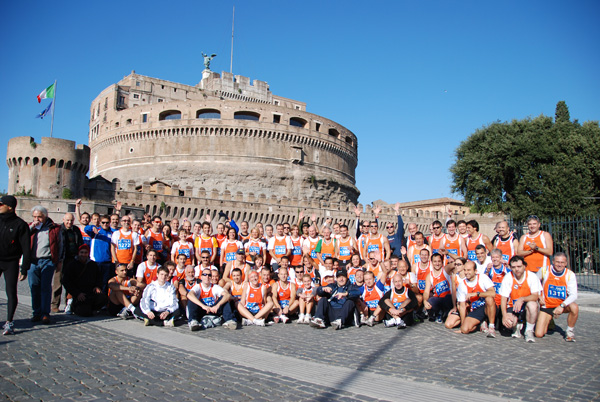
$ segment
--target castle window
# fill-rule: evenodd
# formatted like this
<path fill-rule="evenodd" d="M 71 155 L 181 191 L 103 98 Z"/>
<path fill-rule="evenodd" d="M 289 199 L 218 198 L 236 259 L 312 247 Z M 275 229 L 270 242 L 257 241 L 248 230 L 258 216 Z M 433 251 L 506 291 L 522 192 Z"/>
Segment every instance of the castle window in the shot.
<path fill-rule="evenodd" d="M 173 88 L 173 91 L 176 92 L 177 90 L 177 88 Z"/>
<path fill-rule="evenodd" d="M 334 137 L 339 138 L 339 133 L 336 129 L 332 128 L 330 128 L 329 131 L 329 135 L 334 136 Z"/>
<path fill-rule="evenodd" d="M 134 99 L 139 99 L 140 95 L 139 97 L 139 94 L 135 94 L 133 95 Z"/>
<path fill-rule="evenodd" d="M 299 105 L 294 105 L 294 108 L 297 110 L 301 110 L 301 106 Z"/>
<path fill-rule="evenodd" d="M 274 105 L 279 106 L 280 104 L 281 103 L 277 100 L 274 100 Z"/>
<path fill-rule="evenodd" d="M 345 138 L 345 142 L 349 144 L 352 144 L 353 142 L 351 137 L 350 136 L 346 136 Z"/>
<path fill-rule="evenodd" d="M 159 121 L 168 120 L 180 120 L 181 118 L 181 112 L 177 110 L 168 110 L 160 113 L 159 117 Z"/>
<path fill-rule="evenodd" d="M 256 113 L 257 112 L 243 111 L 239 111 L 234 113 L 234 119 L 243 120 L 259 121 L 260 117 L 260 114 Z"/>
<path fill-rule="evenodd" d="M 136 81 L 136 86 L 139 87 L 140 86 L 140 82 L 138 81 Z"/>
<path fill-rule="evenodd" d="M 273 114 L 273 123 L 279 124 L 281 120 L 281 115 L 277 114 Z"/>
<path fill-rule="evenodd" d="M 164 99 L 159 98 L 158 101 L 159 103 L 164 101 L 162 100 Z"/>
<path fill-rule="evenodd" d="M 147 113 L 143 113 L 142 116 L 142 121 L 143 123 L 147 123 L 148 119 L 148 117 Z"/>
<path fill-rule="evenodd" d="M 306 120 L 296 117 L 292 117 L 289 122 L 290 126 L 292 126 L 304 128 L 306 124 Z"/>
<path fill-rule="evenodd" d="M 127 125 L 131 125 L 132 123 L 132 119 L 127 119 L 126 122 Z"/>
<path fill-rule="evenodd" d="M 321 123 L 317 122 L 315 124 L 315 131 L 319 132 L 320 131 Z"/>
<path fill-rule="evenodd" d="M 219 110 L 213 109 L 201 109 L 196 112 L 196 118 L 201 119 L 219 119 L 221 118 L 221 114 Z"/>

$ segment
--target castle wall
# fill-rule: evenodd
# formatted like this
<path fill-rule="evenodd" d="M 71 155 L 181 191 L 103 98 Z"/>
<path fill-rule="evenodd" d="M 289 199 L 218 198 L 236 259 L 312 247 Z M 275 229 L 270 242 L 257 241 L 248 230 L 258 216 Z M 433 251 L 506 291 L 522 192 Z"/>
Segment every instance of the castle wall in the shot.
<path fill-rule="evenodd" d="M 90 148 L 84 145 L 75 146 L 75 142 L 57 138 L 43 137 L 41 143 L 35 144 L 33 137 L 16 137 L 9 140 L 7 148 L 7 163 L 9 171 L 8 193 L 13 194 L 27 194 L 44 198 L 61 198 L 63 194 L 63 189 L 68 188 L 71 192 L 73 197 L 79 197 L 83 195 L 83 188 L 89 166 Z"/>

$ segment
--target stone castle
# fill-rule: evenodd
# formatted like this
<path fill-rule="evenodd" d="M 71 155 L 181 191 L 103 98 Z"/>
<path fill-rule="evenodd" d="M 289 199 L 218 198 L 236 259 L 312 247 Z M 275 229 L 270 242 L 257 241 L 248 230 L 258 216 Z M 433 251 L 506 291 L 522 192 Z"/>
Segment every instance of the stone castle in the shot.
<path fill-rule="evenodd" d="M 90 112 L 89 147 L 63 139 L 45 138 L 37 145 L 31 137 L 16 137 L 9 141 L 7 152 L 9 171 L 9 193 L 27 195 L 44 199 L 58 215 L 74 209 L 74 202 L 63 199 L 85 198 L 83 210 L 110 213 L 115 199 L 122 202 L 126 211 L 161 215 L 164 219 L 183 218 L 202 221 L 208 213 L 216 223 L 219 210 L 238 221 L 247 220 L 252 225 L 257 223 L 295 222 L 300 211 L 349 224 L 354 222 L 359 191 L 355 185 L 355 170 L 358 162 L 357 137 L 345 127 L 327 118 L 307 112 L 305 103 L 274 95 L 266 82 L 224 72 L 220 74 L 204 69 L 202 79 L 195 87 L 132 73 L 102 91 L 92 102 Z M 443 219 L 448 208 L 458 217 L 469 213 L 461 201 L 445 198 L 402 204 L 402 214 L 426 231 L 433 218 Z M 381 222 L 396 220 L 392 206 L 378 201 L 383 207 Z M 23 212 L 39 200 L 22 197 Z M 359 205 L 366 219 L 372 218 L 371 207 Z"/>

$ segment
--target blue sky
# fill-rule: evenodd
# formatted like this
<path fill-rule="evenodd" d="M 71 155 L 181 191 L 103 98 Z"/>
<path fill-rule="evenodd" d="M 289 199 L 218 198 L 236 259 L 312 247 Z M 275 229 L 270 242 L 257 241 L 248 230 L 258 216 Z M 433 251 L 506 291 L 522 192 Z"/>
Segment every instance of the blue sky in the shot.
<path fill-rule="evenodd" d="M 201 52 L 218 54 L 210 66 L 215 71 L 229 71 L 232 6 L 236 6 L 233 73 L 268 82 L 273 93 L 306 102 L 308 111 L 333 119 L 357 134 L 359 141 L 359 164 L 355 175 L 363 204 L 382 199 L 391 203 L 452 196 L 450 169 L 457 146 L 478 128 L 498 120 L 507 121 L 543 114 L 553 116 L 556 103 L 565 99 L 572 117 L 582 121 L 600 119 L 600 26 L 598 22 L 600 3 L 595 1 L 508 1 L 504 2 L 396 1 L 308 1 L 135 2 L 7 2 L 0 17 L 1 52 L 0 79 L 4 94 L 0 99 L 1 138 L 0 153 L 5 156 L 8 139 L 17 136 L 32 136 L 37 141 L 50 134 L 50 119 L 34 119 L 46 104 L 39 105 L 34 97 L 54 80 L 58 81 L 54 136 L 86 144 L 90 104 L 100 91 L 132 72 L 191 85 L 198 83 L 203 68 Z M 0 169 L 0 189 L 7 189 L 8 169 L 4 162 Z"/>

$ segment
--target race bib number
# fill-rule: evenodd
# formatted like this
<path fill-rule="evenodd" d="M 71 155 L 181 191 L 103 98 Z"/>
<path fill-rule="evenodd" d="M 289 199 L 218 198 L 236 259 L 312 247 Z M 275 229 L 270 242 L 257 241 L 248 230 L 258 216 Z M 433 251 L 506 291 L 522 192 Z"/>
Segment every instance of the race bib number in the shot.
<path fill-rule="evenodd" d="M 289 307 L 289 300 L 281 300 L 280 303 L 281 308 L 284 308 Z"/>
<path fill-rule="evenodd" d="M 287 249 L 286 246 L 275 246 L 274 249 L 276 255 L 284 255 L 287 253 Z"/>
<path fill-rule="evenodd" d="M 421 254 L 415 254 L 413 257 L 414 263 L 417 263 L 421 262 L 420 255 Z"/>
<path fill-rule="evenodd" d="M 450 289 L 447 281 L 443 280 L 445 281 L 438 283 L 435 287 L 435 291 L 436 295 L 441 297 L 442 296 L 446 293 L 450 291 Z"/>
<path fill-rule="evenodd" d="M 449 254 L 458 255 L 458 250 L 456 249 L 446 249 Z"/>
<path fill-rule="evenodd" d="M 132 244 L 131 239 L 119 239 L 117 243 L 117 248 L 120 250 L 125 250 L 130 249 Z"/>
<path fill-rule="evenodd" d="M 424 280 L 418 280 L 418 287 L 421 292 L 423 292 L 425 289 L 426 285 L 426 281 Z"/>
<path fill-rule="evenodd" d="M 477 259 L 476 255 L 476 251 L 474 250 L 469 250 L 468 253 L 468 260 L 472 261 L 476 261 Z"/>
<path fill-rule="evenodd" d="M 260 310 L 258 303 L 246 303 L 246 307 L 250 313 L 251 312 L 253 314 L 257 314 Z"/>
<path fill-rule="evenodd" d="M 485 300 L 482 298 L 480 298 L 475 301 L 471 303 L 471 311 L 475 310 L 476 309 L 485 305 Z"/>
<path fill-rule="evenodd" d="M 190 249 L 179 249 L 178 252 L 179 255 L 185 255 L 188 259 L 190 256 Z"/>
<path fill-rule="evenodd" d="M 315 259 L 317 258 L 317 254 L 315 250 L 312 250 L 311 253 L 311 258 Z"/>
<path fill-rule="evenodd" d="M 301 255 L 302 253 L 301 247 L 299 246 L 294 246 L 293 250 L 292 251 L 292 255 Z"/>
<path fill-rule="evenodd" d="M 509 262 L 509 255 L 503 254 L 502 257 L 503 262 L 506 264 L 510 263 Z"/>
<path fill-rule="evenodd" d="M 370 310 L 375 310 L 377 308 L 379 301 L 377 300 L 368 300 L 370 301 L 365 301 L 366 304 Z"/>
<path fill-rule="evenodd" d="M 344 247 L 340 247 L 339 252 L 340 252 L 340 256 L 350 256 L 350 251 L 349 247 L 343 246 Z"/>
<path fill-rule="evenodd" d="M 213 252 L 212 248 L 202 248 L 201 247 L 200 252 L 208 251 L 210 256 L 212 256 L 212 250 Z"/>
<path fill-rule="evenodd" d="M 254 253 L 259 254 L 260 252 L 260 247 L 256 246 L 250 246 L 249 249 L 249 253 Z"/>
<path fill-rule="evenodd" d="M 379 246 L 376 244 L 369 244 L 368 248 L 367 249 L 368 252 L 378 252 L 379 250 Z"/>
<path fill-rule="evenodd" d="M 205 297 L 207 298 L 202 298 L 202 302 L 206 305 L 210 307 L 214 306 L 216 304 L 215 302 L 215 298 L 213 297 Z"/>
<path fill-rule="evenodd" d="M 227 262 L 232 261 L 236 260 L 235 259 L 235 257 L 236 253 L 226 253 L 226 260 Z"/>
<path fill-rule="evenodd" d="M 548 295 L 546 295 L 550 298 L 562 299 L 562 300 L 566 299 L 566 287 L 553 285 L 551 283 L 548 288 Z"/>
<path fill-rule="evenodd" d="M 163 247 L 162 246 L 162 241 L 155 240 L 154 242 L 153 240 L 153 249 L 157 251 L 161 251 Z"/>

